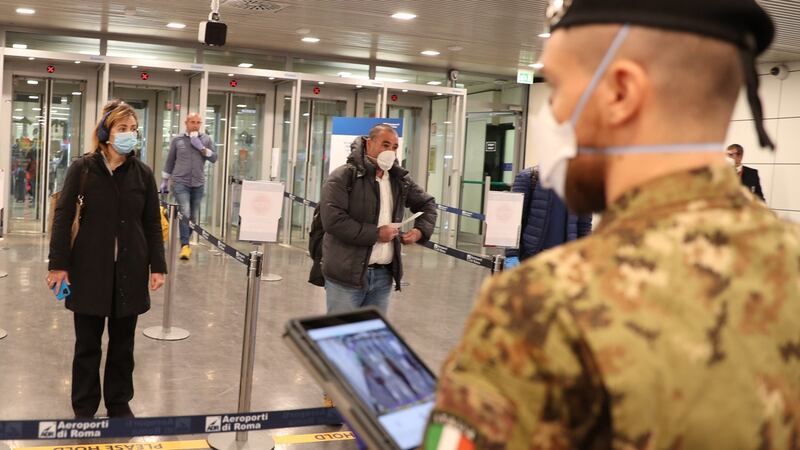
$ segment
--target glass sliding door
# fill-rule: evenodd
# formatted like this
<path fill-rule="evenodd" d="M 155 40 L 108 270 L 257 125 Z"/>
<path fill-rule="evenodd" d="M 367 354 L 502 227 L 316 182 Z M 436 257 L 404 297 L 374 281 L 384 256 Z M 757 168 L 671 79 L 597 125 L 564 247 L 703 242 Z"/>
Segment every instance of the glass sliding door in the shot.
<path fill-rule="evenodd" d="M 50 196 L 62 189 L 68 167 L 82 152 L 82 138 L 81 127 L 83 123 L 85 82 L 45 78 L 14 76 L 12 83 L 11 105 L 12 109 L 11 138 L 11 172 L 9 178 L 11 195 L 9 203 L 10 231 L 39 233 L 46 232 L 49 219 Z"/>

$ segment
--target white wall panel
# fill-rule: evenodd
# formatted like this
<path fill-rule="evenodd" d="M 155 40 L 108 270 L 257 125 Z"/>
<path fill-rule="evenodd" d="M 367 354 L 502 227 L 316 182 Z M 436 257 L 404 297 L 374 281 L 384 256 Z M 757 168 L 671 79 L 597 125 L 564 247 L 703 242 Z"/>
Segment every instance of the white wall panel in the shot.
<path fill-rule="evenodd" d="M 779 209 L 800 211 L 800 195 L 798 195 L 798 186 L 800 186 L 800 165 L 774 165 L 774 177 L 771 189 L 771 198 L 770 207 Z"/>
<path fill-rule="evenodd" d="M 799 118 L 779 119 L 778 123 L 777 138 L 773 137 L 776 141 L 777 148 L 775 162 L 778 163 L 789 163 L 800 164 L 800 116 Z"/>
<path fill-rule="evenodd" d="M 789 77 L 781 83 L 783 83 L 781 95 L 780 117 L 800 117 L 800 72 L 791 72 Z"/>
<path fill-rule="evenodd" d="M 780 92 L 781 88 L 781 81 L 770 75 L 765 75 L 760 77 L 760 88 L 759 90 L 762 101 L 762 105 L 764 112 L 764 117 L 770 119 L 779 117 L 779 106 L 781 98 Z M 733 116 L 732 120 L 752 120 L 752 114 L 747 99 L 745 90 L 743 88 L 739 96 Z"/>

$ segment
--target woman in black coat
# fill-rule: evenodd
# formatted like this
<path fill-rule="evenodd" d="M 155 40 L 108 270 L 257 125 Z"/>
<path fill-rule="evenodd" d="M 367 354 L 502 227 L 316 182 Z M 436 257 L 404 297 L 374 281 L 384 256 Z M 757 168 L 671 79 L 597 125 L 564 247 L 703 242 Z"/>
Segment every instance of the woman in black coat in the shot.
<path fill-rule="evenodd" d="M 133 398 L 134 337 L 138 315 L 150 310 L 149 288 L 156 291 L 163 285 L 166 266 L 161 229 L 158 194 L 152 170 L 136 158 L 134 150 L 138 141 L 138 120 L 131 106 L 114 100 L 104 107 L 103 116 L 96 129 L 95 138 L 96 150 L 72 164 L 68 171 L 55 211 L 50 247 L 48 283 L 51 289 L 66 281 L 72 291 L 66 299 L 66 307 L 73 312 L 76 341 L 72 373 L 72 405 L 76 418 L 92 418 L 97 411 L 101 398 L 100 369 L 102 336 L 107 322 L 109 339 L 103 387 L 103 394 L 108 417 L 134 417 L 128 403 Z M 76 203 L 80 197 L 83 203 L 78 234 L 71 245 L 71 225 L 77 209 Z"/>

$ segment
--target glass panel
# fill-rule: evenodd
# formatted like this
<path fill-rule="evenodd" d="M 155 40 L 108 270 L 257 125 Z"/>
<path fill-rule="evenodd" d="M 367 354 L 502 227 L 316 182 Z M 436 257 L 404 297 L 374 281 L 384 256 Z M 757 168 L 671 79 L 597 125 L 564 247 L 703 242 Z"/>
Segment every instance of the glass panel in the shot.
<path fill-rule="evenodd" d="M 314 100 L 302 99 L 298 147 L 297 165 L 295 169 L 294 192 L 302 197 L 317 202 L 320 198 L 322 184 L 328 173 L 329 169 L 328 154 L 330 150 L 330 143 L 332 132 L 332 117 L 342 117 L 346 115 L 347 102 L 331 100 Z M 293 209 L 292 234 L 292 243 L 303 243 L 306 239 L 305 231 L 308 227 L 312 211 L 296 203 Z M 306 159 L 310 160 L 307 165 Z"/>
<path fill-rule="evenodd" d="M 391 67 L 379 66 L 376 69 L 376 81 L 402 83 L 440 85 L 445 85 L 447 80 L 446 72 L 444 70 L 440 71 L 418 71 Z"/>
<path fill-rule="evenodd" d="M 357 64 L 332 61 L 312 60 L 305 58 L 294 58 L 292 70 L 296 72 L 324 75 L 328 76 L 369 80 L 369 65 L 365 64 Z"/>
<path fill-rule="evenodd" d="M 215 150 L 221 160 L 224 154 L 226 125 L 228 120 L 227 97 L 226 93 L 209 93 L 208 95 L 204 126 L 206 135 L 207 133 L 215 144 Z M 218 222 L 220 218 L 215 218 L 215 211 L 221 211 L 222 185 L 220 181 L 222 166 L 218 159 L 218 163 L 205 165 L 206 184 L 205 195 L 201 206 L 199 218 L 201 224 L 206 225 L 210 224 L 212 232 L 219 233 Z"/>
<path fill-rule="evenodd" d="M 28 49 L 50 51 L 77 53 L 89 55 L 99 55 L 100 43 L 100 39 L 90 38 L 48 35 L 14 32 L 7 32 L 6 37 L 6 47 L 23 46 Z"/>
<path fill-rule="evenodd" d="M 483 213 L 485 177 L 490 177 L 490 189 L 494 191 L 509 191 L 513 182 L 513 165 L 516 155 L 517 129 L 521 119 L 520 113 L 509 111 L 505 112 L 479 113 L 468 114 L 463 183 L 461 187 L 461 209 Z M 478 244 L 482 242 L 482 226 L 476 219 L 460 218 L 459 243 Z"/>
<path fill-rule="evenodd" d="M 153 169 L 159 177 L 169 151 L 169 147 L 172 137 L 180 132 L 180 87 L 168 88 L 155 87 L 151 88 L 129 87 L 124 85 L 114 84 L 110 94 L 112 98 L 119 98 L 131 106 L 136 112 L 139 122 L 139 128 L 142 139 L 139 158 Z"/>
<path fill-rule="evenodd" d="M 294 170 L 292 192 L 301 197 L 306 197 L 306 161 L 308 157 L 308 144 L 311 104 L 313 101 L 306 99 L 301 99 L 300 106 L 300 118 L 298 126 L 298 130 L 297 155 Z M 295 202 L 292 211 L 292 229 L 291 242 L 304 241 L 304 236 L 303 229 L 305 221 L 306 208 Z"/>
<path fill-rule="evenodd" d="M 195 62 L 196 56 L 196 50 L 193 48 L 142 43 L 138 42 L 118 41 L 108 40 L 107 55 L 110 56 L 134 58 L 142 60 L 153 60 L 177 62 L 187 62 L 191 63 Z"/>
<path fill-rule="evenodd" d="M 260 69 L 285 70 L 286 62 L 286 57 L 269 55 L 244 53 L 237 53 L 229 51 L 209 50 L 203 50 L 204 60 L 202 61 L 206 64 L 229 66 L 235 66 L 253 64 L 249 67 Z"/>
<path fill-rule="evenodd" d="M 374 103 L 365 103 L 364 106 L 364 116 L 366 117 L 373 118 L 377 117 L 377 113 L 376 104 Z"/>
<path fill-rule="evenodd" d="M 42 211 L 41 199 L 37 192 L 39 176 L 39 165 L 43 157 L 44 111 L 46 104 L 45 92 L 46 88 L 44 80 L 24 77 L 13 77 L 11 144 L 12 170 L 10 179 L 13 202 L 10 208 L 11 223 L 9 229 L 15 231 L 39 231 Z"/>
<path fill-rule="evenodd" d="M 52 94 L 49 146 L 49 182 L 48 196 L 62 189 L 67 169 L 70 163 L 81 155 L 83 146 L 81 127 L 83 123 L 83 96 L 85 89 L 85 82 L 54 80 Z"/>
<path fill-rule="evenodd" d="M 403 120 L 403 144 L 401 165 L 414 174 L 418 174 L 418 162 L 417 153 L 421 148 L 419 145 L 419 123 L 422 112 L 422 108 L 404 107 L 389 105 L 388 109 L 390 118 L 398 118 Z"/>
<path fill-rule="evenodd" d="M 261 180 L 261 173 L 263 153 L 261 132 L 262 128 L 264 95 L 232 94 L 232 107 L 230 124 L 229 169 L 230 176 L 242 180 Z M 239 222 L 238 203 L 235 199 L 228 223 L 229 229 L 228 235 L 238 237 L 238 226 Z"/>

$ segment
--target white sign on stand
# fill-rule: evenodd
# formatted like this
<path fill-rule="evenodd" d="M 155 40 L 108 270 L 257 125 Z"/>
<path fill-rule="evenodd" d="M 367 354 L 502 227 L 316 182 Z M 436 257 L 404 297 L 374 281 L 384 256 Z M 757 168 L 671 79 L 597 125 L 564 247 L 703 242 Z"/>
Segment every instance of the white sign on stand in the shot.
<path fill-rule="evenodd" d="M 241 225 L 239 237 L 240 241 L 263 242 L 277 242 L 278 226 L 282 212 L 284 188 L 284 184 L 280 182 L 256 181 L 243 181 L 240 208 Z"/>
<path fill-rule="evenodd" d="M 485 213 L 486 232 L 484 238 L 484 245 L 488 247 L 496 247 L 517 248 L 519 244 L 519 237 L 523 211 L 524 193 L 518 193 L 490 191 L 486 200 Z"/>

